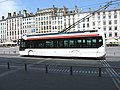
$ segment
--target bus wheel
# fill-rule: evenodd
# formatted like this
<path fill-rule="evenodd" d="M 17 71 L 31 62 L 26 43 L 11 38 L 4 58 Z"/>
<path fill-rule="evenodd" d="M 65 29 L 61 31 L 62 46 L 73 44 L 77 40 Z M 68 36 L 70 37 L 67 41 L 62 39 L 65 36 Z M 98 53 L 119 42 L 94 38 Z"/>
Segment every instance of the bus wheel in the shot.
<path fill-rule="evenodd" d="M 33 56 L 33 51 L 31 49 L 28 53 L 28 56 Z"/>

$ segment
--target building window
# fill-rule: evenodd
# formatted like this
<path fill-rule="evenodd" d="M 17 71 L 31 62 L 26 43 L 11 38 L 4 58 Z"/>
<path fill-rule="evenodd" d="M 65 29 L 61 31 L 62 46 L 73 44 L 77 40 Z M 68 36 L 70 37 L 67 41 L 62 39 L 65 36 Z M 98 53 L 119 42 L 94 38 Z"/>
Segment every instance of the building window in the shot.
<path fill-rule="evenodd" d="M 117 30 L 117 26 L 115 26 L 114 29 Z"/>
<path fill-rule="evenodd" d="M 54 31 L 54 26 L 52 28 Z"/>
<path fill-rule="evenodd" d="M 99 26 L 98 29 L 101 29 Z"/>
<path fill-rule="evenodd" d="M 111 15 L 109 15 L 108 18 L 111 19 Z"/>
<path fill-rule="evenodd" d="M 109 33 L 109 37 L 112 37 L 112 33 Z"/>
<path fill-rule="evenodd" d="M 114 24 L 117 24 L 117 20 L 114 20 Z"/>
<path fill-rule="evenodd" d="M 92 19 L 95 20 L 95 16 L 93 16 Z"/>
<path fill-rule="evenodd" d="M 103 30 L 106 31 L 106 27 L 103 27 Z"/>
<path fill-rule="evenodd" d="M 115 15 L 117 12 L 115 9 L 114 11 Z"/>
<path fill-rule="evenodd" d="M 100 16 L 96 17 L 99 19 L 97 20 L 100 20 Z"/>
<path fill-rule="evenodd" d="M 109 21 L 109 25 L 113 24 L 111 23 L 113 22 Z"/>
<path fill-rule="evenodd" d="M 112 30 L 112 27 L 109 27 L 109 30 Z"/>
<path fill-rule="evenodd" d="M 87 23 L 87 27 L 89 27 L 89 23 Z"/>
<path fill-rule="evenodd" d="M 117 15 L 114 15 L 114 18 L 117 18 Z"/>
<path fill-rule="evenodd" d="M 105 11 L 103 11 L 103 15 L 105 15 Z"/>
<path fill-rule="evenodd" d="M 78 24 L 78 28 L 80 28 L 80 24 Z"/>
<path fill-rule="evenodd" d="M 98 12 L 98 15 L 100 15 L 100 12 Z"/>
<path fill-rule="evenodd" d="M 101 22 L 99 21 L 98 21 L 98 25 L 99 27 Z"/>
<path fill-rule="evenodd" d="M 106 25 L 106 21 L 103 21 L 103 25 Z"/>
<path fill-rule="evenodd" d="M 87 22 L 89 22 L 89 18 L 87 18 Z"/>
<path fill-rule="evenodd" d="M 103 16 L 103 19 L 107 18 L 105 17 L 107 16 Z"/>
<path fill-rule="evenodd" d="M 93 22 L 93 26 L 95 26 L 95 22 Z"/>
<path fill-rule="evenodd" d="M 115 37 L 119 36 L 118 35 L 117 32 L 114 33 Z"/>
<path fill-rule="evenodd" d="M 85 24 L 83 24 L 83 28 L 85 28 Z"/>
<path fill-rule="evenodd" d="M 109 14 L 111 14 L 111 11 L 109 11 Z"/>
<path fill-rule="evenodd" d="M 106 34 L 104 34 L 104 35 L 106 39 Z"/>

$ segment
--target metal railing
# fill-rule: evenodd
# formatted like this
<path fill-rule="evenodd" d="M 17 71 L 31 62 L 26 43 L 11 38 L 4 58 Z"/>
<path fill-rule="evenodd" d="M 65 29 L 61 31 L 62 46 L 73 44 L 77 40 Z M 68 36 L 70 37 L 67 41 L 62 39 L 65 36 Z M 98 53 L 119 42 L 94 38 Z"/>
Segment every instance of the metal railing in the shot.
<path fill-rule="evenodd" d="M 108 70 L 112 69 L 116 69 L 116 70 L 120 71 L 120 67 L 112 67 L 98 66 L 92 66 L 78 65 L 65 65 L 51 64 L 33 64 L 27 63 L 21 62 L 23 63 L 13 62 L 4 62 L 3 66 L 7 67 L 7 69 L 11 69 L 13 67 L 17 67 L 16 70 L 17 68 L 22 69 L 26 71 L 27 71 L 34 68 L 34 67 L 41 68 L 43 69 L 46 74 L 51 72 L 52 68 L 55 72 L 55 70 L 60 70 L 61 68 L 66 70 L 68 74 L 69 73 L 71 75 L 75 74 L 75 69 L 78 73 L 78 70 L 87 69 L 87 70 L 92 69 L 94 69 L 91 71 L 95 71 L 98 73 L 96 73 L 98 77 L 101 77 L 103 75 L 103 71 L 107 71 L 108 74 L 110 72 Z M 21 65 L 22 67 L 23 68 L 20 67 Z M 120 77 L 120 75 L 117 76 Z M 83 72 L 82 70 L 81 72 Z"/>

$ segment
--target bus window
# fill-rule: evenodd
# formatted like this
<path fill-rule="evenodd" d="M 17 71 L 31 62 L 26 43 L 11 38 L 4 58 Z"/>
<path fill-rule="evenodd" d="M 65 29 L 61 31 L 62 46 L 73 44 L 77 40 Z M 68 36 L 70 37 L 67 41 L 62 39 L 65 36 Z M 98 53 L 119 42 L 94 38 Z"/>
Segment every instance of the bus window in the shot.
<path fill-rule="evenodd" d="M 34 42 L 35 41 L 30 41 L 30 48 L 34 48 L 35 47 Z"/>
<path fill-rule="evenodd" d="M 77 47 L 82 47 L 82 40 L 80 39 L 81 40 L 77 40 Z"/>
<path fill-rule="evenodd" d="M 26 47 L 26 41 L 25 40 L 21 40 L 20 47 Z"/>
<path fill-rule="evenodd" d="M 69 47 L 75 47 L 75 40 L 69 40 Z"/>
<path fill-rule="evenodd" d="M 33 42 L 34 48 L 38 48 L 38 41 L 36 40 L 34 41 Z"/>
<path fill-rule="evenodd" d="M 58 47 L 61 47 L 59 48 L 63 47 L 63 40 L 58 40 Z"/>
<path fill-rule="evenodd" d="M 83 39 L 83 44 L 82 42 L 84 48 L 85 46 L 86 48 L 86 41 L 87 40 Z"/>
<path fill-rule="evenodd" d="M 102 37 L 99 37 L 98 41 L 98 45 L 99 47 L 103 45 L 103 42 Z"/>
<path fill-rule="evenodd" d="M 92 43 L 91 45 L 91 38 L 89 38 L 85 41 L 87 42 L 86 47 L 91 47 Z"/>
<path fill-rule="evenodd" d="M 23 40 L 22 40 L 20 44 L 20 47 L 23 48 L 29 48 L 30 46 L 29 41 Z"/>
<path fill-rule="evenodd" d="M 97 47 L 97 39 L 92 39 L 92 47 Z"/>
<path fill-rule="evenodd" d="M 39 41 L 38 44 L 38 48 L 44 48 L 45 46 L 45 41 Z"/>
<path fill-rule="evenodd" d="M 64 40 L 64 47 L 68 47 L 69 45 L 67 44 L 69 44 L 68 40 Z"/>
<path fill-rule="evenodd" d="M 58 42 L 59 44 L 58 40 L 53 40 L 53 44 L 54 46 L 52 47 L 57 48 L 58 46 Z"/>
<path fill-rule="evenodd" d="M 46 41 L 46 47 L 53 47 L 53 41 Z"/>

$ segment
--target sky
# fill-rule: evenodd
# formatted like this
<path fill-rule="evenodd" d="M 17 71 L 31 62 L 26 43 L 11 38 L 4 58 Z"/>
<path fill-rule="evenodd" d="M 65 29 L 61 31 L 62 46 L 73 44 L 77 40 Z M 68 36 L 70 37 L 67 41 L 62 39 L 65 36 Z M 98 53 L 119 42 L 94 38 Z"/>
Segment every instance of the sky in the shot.
<path fill-rule="evenodd" d="M 64 6 L 65 6 L 71 10 L 75 8 L 74 7 L 76 4 L 80 10 L 82 7 L 82 10 L 90 8 L 94 8 L 95 10 L 98 9 L 101 4 L 103 5 L 105 2 L 112 1 L 110 0 L 0 0 L 0 19 L 2 15 L 3 16 L 7 16 L 8 13 L 18 12 L 21 11 L 26 10 L 30 13 L 31 12 L 35 13 L 37 10 L 37 8 L 42 9 L 54 7 L 52 6 L 54 5 L 59 8 L 63 7 Z"/>

